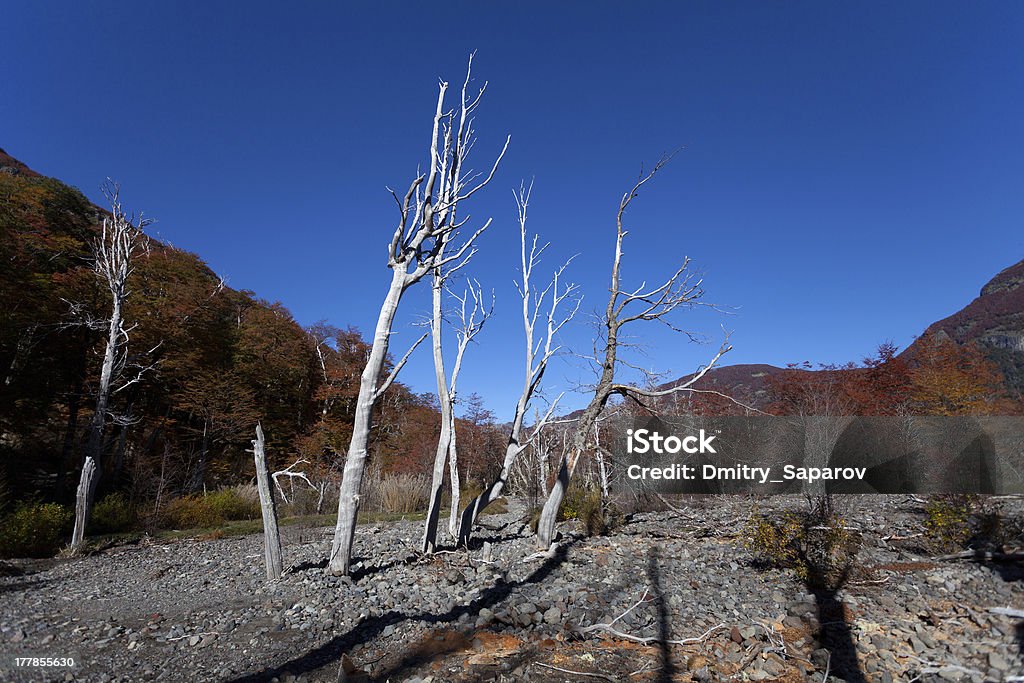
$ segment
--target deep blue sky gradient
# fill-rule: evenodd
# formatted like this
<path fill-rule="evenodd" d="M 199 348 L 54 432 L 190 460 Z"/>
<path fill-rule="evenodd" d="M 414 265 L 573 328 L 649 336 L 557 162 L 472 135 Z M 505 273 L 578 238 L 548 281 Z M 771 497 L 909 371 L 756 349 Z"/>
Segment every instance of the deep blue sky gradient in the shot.
<path fill-rule="evenodd" d="M 97 201 L 104 177 L 120 180 L 126 203 L 158 219 L 157 236 L 201 256 L 232 285 L 287 305 L 303 325 L 322 319 L 371 331 L 389 276 L 384 260 L 396 209 L 384 186 L 404 188 L 425 159 L 438 76 L 460 84 L 468 52 L 478 49 L 474 75 L 491 83 L 479 112 L 475 167 L 487 166 L 508 132 L 513 142 L 493 184 L 467 207 L 476 219 L 494 216 L 471 273 L 497 292 L 497 314 L 465 362 L 463 389 L 481 393 L 499 417 L 508 418 L 522 381 L 518 304 L 511 283 L 519 261 L 512 189 L 523 179 L 536 178 L 530 227 L 552 243 L 542 271 L 578 252 L 571 273 L 586 291 L 585 313 L 604 307 L 617 201 L 641 167 L 678 145 L 686 148 L 642 194 L 631 213 L 625 268 L 626 284 L 665 277 L 685 254 L 705 276 L 707 298 L 734 313 L 683 313 L 676 322 L 717 339 L 722 324 L 733 333 L 728 362 L 856 361 L 887 338 L 904 347 L 930 323 L 966 305 L 996 272 L 1024 257 L 1024 3 L 920 2 L 448 3 L 159 3 L 89 2 L 7 3 L 2 29 L 5 63 L 0 75 L 0 146 L 41 172 L 64 179 Z M 673 377 L 694 370 L 716 347 L 692 345 L 662 329 L 642 330 L 647 355 L 634 358 Z M 425 285 L 404 301 L 395 354 L 417 334 L 409 324 L 428 310 Z M 577 360 L 566 356 L 548 375 L 552 395 L 587 378 Z M 429 354 L 421 350 L 401 378 L 418 391 L 434 391 Z M 583 315 L 562 340 L 573 352 L 588 353 L 592 334 Z"/>

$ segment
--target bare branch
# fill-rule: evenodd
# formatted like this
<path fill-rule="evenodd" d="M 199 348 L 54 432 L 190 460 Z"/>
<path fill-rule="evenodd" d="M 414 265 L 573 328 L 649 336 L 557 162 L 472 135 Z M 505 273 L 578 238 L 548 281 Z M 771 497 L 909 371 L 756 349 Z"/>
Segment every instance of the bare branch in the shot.
<path fill-rule="evenodd" d="M 279 477 L 287 477 L 291 479 L 298 479 L 303 481 L 311 488 L 319 493 L 320 489 L 311 482 L 305 472 L 295 472 L 291 470 L 301 464 L 309 464 L 309 460 L 301 459 L 293 463 L 283 470 L 274 472 L 271 476 L 277 489 L 285 503 L 289 502 L 287 497 L 279 481 Z"/>
<path fill-rule="evenodd" d="M 417 347 L 429 336 L 429 332 L 422 334 L 417 341 L 413 343 L 406 353 L 394 367 L 392 371 L 377 389 L 375 398 L 378 398 L 385 393 L 392 384 L 401 370 Z"/>

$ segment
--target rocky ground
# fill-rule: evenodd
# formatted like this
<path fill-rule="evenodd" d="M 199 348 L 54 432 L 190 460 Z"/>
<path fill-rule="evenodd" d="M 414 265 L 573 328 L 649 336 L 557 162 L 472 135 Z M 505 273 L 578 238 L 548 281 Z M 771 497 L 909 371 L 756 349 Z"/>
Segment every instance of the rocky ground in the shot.
<path fill-rule="evenodd" d="M 333 529 L 285 528 L 286 576 L 272 584 L 264 581 L 262 537 L 138 543 L 71 560 L 14 563 L 25 573 L 0 578 L 0 681 L 538 681 L 661 681 L 766 680 L 789 681 L 1008 681 L 1024 675 L 1024 621 L 990 610 L 1024 607 L 1024 573 L 1018 563 L 932 559 L 919 547 L 922 506 L 908 497 L 856 497 L 847 518 L 864 534 L 858 575 L 838 592 L 807 589 L 791 570 L 758 569 L 742 538 L 751 500 L 719 497 L 674 512 L 639 514 L 608 536 L 584 538 L 567 522 L 557 553 L 536 557 L 521 504 L 512 503 L 507 514 L 484 517 L 480 548 L 420 558 L 415 555 L 420 523 L 401 522 L 359 527 L 353 578 L 335 578 L 323 571 Z M 19 657 L 74 657 L 74 669 L 18 667 Z M 758 502 L 762 509 L 801 505 L 801 500 L 776 497 Z"/>

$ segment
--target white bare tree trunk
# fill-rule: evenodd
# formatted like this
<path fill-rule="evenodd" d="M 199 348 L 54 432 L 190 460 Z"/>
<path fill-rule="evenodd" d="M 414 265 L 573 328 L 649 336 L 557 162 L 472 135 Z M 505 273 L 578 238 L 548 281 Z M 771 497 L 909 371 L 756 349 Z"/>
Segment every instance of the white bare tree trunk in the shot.
<path fill-rule="evenodd" d="M 85 528 L 88 522 L 91 509 L 90 501 L 94 486 L 93 482 L 96 469 L 95 460 L 87 456 L 82 470 L 76 498 L 76 508 L 75 523 L 71 545 L 72 552 L 79 552 L 84 539 Z"/>
<path fill-rule="evenodd" d="M 530 439 L 523 440 L 523 424 L 529 405 L 543 378 L 548 362 L 559 349 L 555 342 L 555 336 L 574 316 L 582 300 L 576 296 L 577 286 L 572 283 L 560 288 L 559 279 L 569 264 L 565 263 L 555 271 L 551 283 L 536 296 L 531 288 L 531 276 L 541 254 L 548 245 L 538 246 L 538 237 L 534 236 L 531 248 L 527 246 L 526 220 L 531 187 L 527 189 L 522 187 L 516 196 L 521 240 L 521 265 L 523 278 L 518 287 L 522 302 L 522 313 L 525 341 L 524 386 L 517 402 L 501 469 L 495 480 L 467 505 L 462 514 L 458 533 L 459 545 L 465 546 L 469 543 L 473 527 L 484 510 L 502 495 L 517 458 L 525 449 Z M 534 333 L 539 316 L 550 291 L 551 301 L 546 317 L 546 335 L 535 346 Z M 531 439 L 540 433 L 557 404 L 557 399 L 549 405 L 546 415 L 534 425 Z M 574 308 L 561 318 L 557 318 L 558 306 L 567 299 L 575 300 Z"/>
<path fill-rule="evenodd" d="M 450 536 L 454 539 L 458 537 L 459 509 L 461 500 L 461 483 L 458 463 L 457 434 L 455 427 L 455 421 L 453 413 L 450 434 L 449 456 L 448 460 L 449 464 L 450 500 L 450 509 L 448 530 Z"/>
<path fill-rule="evenodd" d="M 472 115 L 485 89 L 474 98 L 468 96 L 472 56 L 462 90 L 460 106 L 448 112 L 444 106 L 448 83 L 441 82 L 436 105 L 429 148 L 430 160 L 427 172 L 414 179 L 403 199 L 392 193 L 399 208 L 399 220 L 389 245 L 388 266 L 393 272 L 391 284 L 380 311 L 368 359 L 360 380 L 352 434 L 345 465 L 339 500 L 338 518 L 329 563 L 329 571 L 334 574 L 348 574 L 359 504 L 359 494 L 365 468 L 373 410 L 408 358 L 412 349 L 397 363 L 387 378 L 381 381 L 396 311 L 404 291 L 429 273 L 470 258 L 474 251 L 474 241 L 490 224 L 489 219 L 448 256 L 443 254 L 444 247 L 454 240 L 465 221 L 455 221 L 457 206 L 490 182 L 508 146 L 509 137 L 487 176 L 475 181 L 480 175 L 462 167 L 474 142 Z"/>
<path fill-rule="evenodd" d="M 393 272 L 391 286 L 380 311 L 369 356 L 361 378 L 354 418 L 353 431 L 346 460 L 339 498 L 338 516 L 329 565 L 330 571 L 337 574 L 348 574 L 352 543 L 354 536 L 359 504 L 359 494 L 366 460 L 373 408 L 378 398 L 378 382 L 386 361 L 392 326 L 400 298 L 405 288 L 406 274 L 397 268 Z"/>
<path fill-rule="evenodd" d="M 93 504 L 97 485 L 102 473 L 102 447 L 104 431 L 110 410 L 109 405 L 115 382 L 125 368 L 130 329 L 124 326 L 123 307 L 128 295 L 127 282 L 134 269 L 133 259 L 141 242 L 144 246 L 143 228 L 150 222 L 140 218 L 136 226 L 133 218 L 124 213 L 119 200 L 119 189 L 116 184 L 111 183 L 103 189 L 111 204 L 111 215 L 103 220 L 101 236 L 94 244 L 94 271 L 106 284 L 111 296 L 111 313 L 108 320 L 104 355 L 96 395 L 96 402 L 85 450 L 85 462 L 89 467 L 88 477 L 84 466 L 79 486 L 75 525 L 71 546 L 73 551 L 79 548 Z M 135 379 L 120 384 L 118 391 L 140 380 L 146 368 L 142 368 Z M 83 491 L 82 485 L 88 479 L 88 484 Z"/>
<path fill-rule="evenodd" d="M 448 464 L 450 487 L 450 504 L 449 531 L 452 538 L 457 538 L 460 495 L 456 425 L 454 410 L 458 378 L 468 345 L 481 330 L 491 314 L 482 308 L 483 293 L 480 287 L 471 283 L 467 292 L 461 298 L 455 297 L 461 304 L 458 313 L 461 325 L 457 332 L 457 351 L 449 382 L 445 369 L 442 338 L 443 326 L 442 297 L 445 281 L 453 270 L 443 274 L 435 273 L 433 284 L 433 314 L 431 324 L 431 333 L 433 340 L 434 363 L 441 417 L 440 435 L 433 467 L 430 498 L 421 548 L 423 552 L 432 552 L 436 549 L 440 510 L 441 493 L 443 489 L 445 460 Z M 466 305 L 471 295 L 473 302 L 472 310 L 467 314 Z"/>
<path fill-rule="evenodd" d="M 660 321 L 675 329 L 665 318 L 679 307 L 696 305 L 702 296 L 701 280 L 693 281 L 687 270 L 689 259 L 685 259 L 675 273 L 660 286 L 648 289 L 645 284 L 632 291 L 621 290 L 620 275 L 623 241 L 627 233 L 624 224 L 624 214 L 641 187 L 648 181 L 670 160 L 665 156 L 622 197 L 617 216 L 617 235 L 611 273 L 610 292 L 603 322 L 604 343 L 603 358 L 595 359 L 601 363 L 599 376 L 590 402 L 578 419 L 571 444 L 560 459 L 557 476 L 542 510 L 537 530 L 538 541 L 541 548 L 549 548 L 554 540 L 557 516 L 573 474 L 580 459 L 591 447 L 590 437 L 601 414 L 612 396 L 659 397 L 689 390 L 731 347 L 725 340 L 713 359 L 685 383 L 663 391 L 644 390 L 632 385 L 615 383 L 615 375 L 618 362 L 619 333 L 623 326 L 636 321 Z"/>
<path fill-rule="evenodd" d="M 443 330 L 442 298 L 444 283 L 443 275 L 435 270 L 432 283 L 432 307 L 431 330 L 433 359 L 440 412 L 440 432 L 433 465 L 430 493 L 421 547 L 421 551 L 429 553 L 436 549 L 436 538 L 439 521 L 445 465 L 450 453 L 454 423 L 452 397 L 448 390 L 448 380 L 444 365 L 442 336 Z"/>
<path fill-rule="evenodd" d="M 283 570 L 282 553 L 277 514 L 273 490 L 270 484 L 270 475 L 265 455 L 265 446 L 264 435 L 261 425 L 256 425 L 256 439 L 252 442 L 264 531 L 265 560 L 267 579 L 271 580 L 280 579 Z"/>

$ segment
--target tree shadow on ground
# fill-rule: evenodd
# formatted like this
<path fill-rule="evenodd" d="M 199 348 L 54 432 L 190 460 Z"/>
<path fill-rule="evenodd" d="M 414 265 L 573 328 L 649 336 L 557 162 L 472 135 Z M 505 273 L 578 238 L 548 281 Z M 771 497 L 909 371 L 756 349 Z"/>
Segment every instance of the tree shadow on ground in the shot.
<path fill-rule="evenodd" d="M 1005 582 L 1010 583 L 1024 581 L 1024 565 L 1019 561 L 993 561 L 984 553 L 979 551 L 971 561 L 982 566 L 996 574 Z M 1024 656 L 1024 620 L 1018 620 L 1014 627 L 1014 636 L 1020 656 Z"/>
<path fill-rule="evenodd" d="M 299 573 L 314 569 L 324 569 L 327 567 L 328 561 L 326 558 L 316 562 L 310 561 L 305 561 L 290 567 L 286 573 Z"/>
<path fill-rule="evenodd" d="M 569 546 L 575 543 L 575 539 L 566 544 L 558 547 L 554 554 L 522 581 L 514 582 L 500 582 L 487 590 L 467 605 L 459 605 L 442 614 L 424 613 L 407 613 L 394 610 L 364 620 L 350 630 L 307 652 L 276 667 L 230 679 L 230 683 L 255 683 L 289 675 L 299 676 L 339 662 L 341 657 L 357 645 L 369 642 L 380 636 L 386 627 L 405 621 L 418 621 L 432 624 L 456 622 L 461 616 L 477 614 L 482 608 L 489 608 L 505 600 L 519 587 L 541 582 L 567 559 Z M 402 672 L 427 663 L 414 653 L 386 672 L 385 678 L 399 676 Z M 437 652 L 434 657 L 445 654 Z"/>
<path fill-rule="evenodd" d="M 671 655 L 670 647 L 668 643 L 670 639 L 670 625 L 668 612 L 661 584 L 658 564 L 659 552 L 657 545 L 650 547 L 648 555 L 648 565 L 647 572 L 649 584 L 657 614 L 658 636 L 656 641 L 660 657 L 660 667 L 657 679 L 658 683 L 671 683 L 675 679 L 676 671 Z"/>
<path fill-rule="evenodd" d="M 846 568 L 838 579 L 829 576 L 827 571 L 812 562 L 805 559 L 807 569 L 806 588 L 815 598 L 818 614 L 819 632 L 816 636 L 817 642 L 831 654 L 827 667 L 830 673 L 850 683 L 868 683 L 859 665 L 855 641 L 847 618 L 846 607 L 838 595 L 839 590 L 846 582 L 850 569 Z"/>
<path fill-rule="evenodd" d="M 368 566 L 363 566 L 351 572 L 350 576 L 353 582 L 358 582 L 363 579 L 376 574 L 399 566 L 415 564 L 421 557 L 415 554 L 410 554 L 402 558 L 397 558 L 383 564 Z M 360 558 L 357 561 L 367 562 L 367 558 Z"/>
<path fill-rule="evenodd" d="M 39 579 L 30 579 L 8 583 L 0 584 L 0 594 L 16 592 L 40 587 L 49 583 L 49 580 Z"/>

